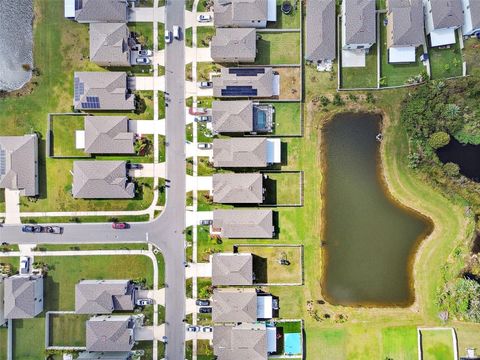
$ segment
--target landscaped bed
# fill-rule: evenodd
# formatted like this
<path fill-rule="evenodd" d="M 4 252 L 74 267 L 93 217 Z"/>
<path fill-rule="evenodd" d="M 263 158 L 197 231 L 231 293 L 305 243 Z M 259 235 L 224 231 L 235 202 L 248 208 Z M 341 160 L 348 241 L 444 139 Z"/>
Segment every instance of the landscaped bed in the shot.
<path fill-rule="evenodd" d="M 422 360 L 449 360 L 454 359 L 453 337 L 454 335 L 451 329 L 430 329 L 428 330 L 420 330 L 421 341 L 422 351 Z"/>
<path fill-rule="evenodd" d="M 254 271 L 256 278 L 255 282 L 259 284 L 302 284 L 303 251 L 301 246 L 272 246 L 238 245 L 238 252 L 245 253 L 252 253 L 254 256 Z M 287 260 L 290 265 L 281 265 L 279 260 Z"/>
<path fill-rule="evenodd" d="M 300 33 L 294 32 L 257 32 L 257 36 L 261 37 L 257 42 L 257 55 L 255 60 L 255 64 L 260 64 L 264 65 L 273 64 L 298 64 L 301 62 L 300 55 Z"/>
<path fill-rule="evenodd" d="M 280 206 L 284 205 L 289 206 L 300 206 L 302 203 L 302 172 L 266 172 L 265 174 L 268 178 L 264 180 L 264 184 L 266 191 L 264 204 L 269 205 L 275 205 Z"/>
<path fill-rule="evenodd" d="M 209 47 L 209 44 L 212 38 L 215 34 L 215 29 L 214 27 L 206 26 L 199 26 L 201 27 L 197 27 L 197 47 L 200 48 L 205 48 Z"/>

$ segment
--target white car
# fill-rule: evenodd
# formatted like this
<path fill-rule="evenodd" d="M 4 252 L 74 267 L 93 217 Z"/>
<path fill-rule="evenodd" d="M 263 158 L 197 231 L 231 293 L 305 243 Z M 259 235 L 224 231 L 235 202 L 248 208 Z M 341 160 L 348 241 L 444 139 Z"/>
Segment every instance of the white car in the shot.
<path fill-rule="evenodd" d="M 198 326 L 188 326 L 187 331 L 190 332 L 198 332 L 200 331 L 200 327 Z"/>
<path fill-rule="evenodd" d="M 198 22 L 205 23 L 210 22 L 212 20 L 212 16 L 210 15 L 204 14 L 202 14 L 197 17 Z"/>
<path fill-rule="evenodd" d="M 153 54 L 153 52 L 151 50 L 147 49 L 142 49 L 144 50 L 139 50 L 139 56 L 146 57 L 152 56 Z"/>
<path fill-rule="evenodd" d="M 145 65 L 150 63 L 151 62 L 149 58 L 143 57 L 137 57 L 136 59 L 136 63 L 139 64 L 145 64 Z"/>
<path fill-rule="evenodd" d="M 180 27 L 176 25 L 174 25 L 173 28 L 173 35 L 175 39 L 179 40 L 180 38 Z"/>
<path fill-rule="evenodd" d="M 213 328 L 209 326 L 206 326 L 202 328 L 202 332 L 204 332 L 211 333 L 213 330 Z"/>
<path fill-rule="evenodd" d="M 20 274 L 27 274 L 29 273 L 30 263 L 30 258 L 26 256 L 22 256 L 20 259 Z"/>
<path fill-rule="evenodd" d="M 212 144 L 210 143 L 198 143 L 197 145 L 198 149 L 210 149 L 212 148 Z"/>
<path fill-rule="evenodd" d="M 137 299 L 135 303 L 138 306 L 153 305 L 153 299 L 146 298 L 144 299 Z"/>
<path fill-rule="evenodd" d="M 164 36 L 166 45 L 167 44 L 168 44 L 172 42 L 172 36 L 170 31 L 169 30 L 165 30 L 165 34 Z"/>

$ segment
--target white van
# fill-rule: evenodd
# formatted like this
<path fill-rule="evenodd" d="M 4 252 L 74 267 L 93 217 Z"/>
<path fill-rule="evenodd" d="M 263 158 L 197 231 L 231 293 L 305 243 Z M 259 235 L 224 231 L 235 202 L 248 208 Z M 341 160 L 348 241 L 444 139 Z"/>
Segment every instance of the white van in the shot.
<path fill-rule="evenodd" d="M 179 40 L 180 38 L 180 27 L 176 25 L 174 25 L 173 28 L 173 34 L 175 39 Z"/>

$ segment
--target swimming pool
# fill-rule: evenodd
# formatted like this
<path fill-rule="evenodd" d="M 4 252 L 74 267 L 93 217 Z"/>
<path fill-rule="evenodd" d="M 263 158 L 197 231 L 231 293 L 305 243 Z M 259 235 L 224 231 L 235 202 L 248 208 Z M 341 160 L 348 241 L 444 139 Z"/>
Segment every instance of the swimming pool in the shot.
<path fill-rule="evenodd" d="M 300 333 L 285 333 L 284 336 L 284 354 L 289 355 L 293 355 L 302 354 L 301 335 Z"/>

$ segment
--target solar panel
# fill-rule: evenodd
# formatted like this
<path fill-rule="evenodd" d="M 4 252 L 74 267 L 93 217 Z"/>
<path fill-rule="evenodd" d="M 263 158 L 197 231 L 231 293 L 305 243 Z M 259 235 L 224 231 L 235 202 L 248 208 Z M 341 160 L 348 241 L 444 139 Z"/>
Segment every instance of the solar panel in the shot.
<path fill-rule="evenodd" d="M 257 96 L 257 89 L 253 89 L 252 86 L 226 86 L 226 88 L 221 90 L 221 95 L 224 96 L 240 96 L 244 97 L 253 96 Z"/>
<path fill-rule="evenodd" d="M 0 149 L 0 176 L 5 175 L 6 173 L 6 150 L 4 149 Z"/>
<path fill-rule="evenodd" d="M 264 74 L 265 72 L 265 68 L 229 68 L 229 74 L 234 74 L 237 76 L 256 76 L 259 74 Z"/>
<path fill-rule="evenodd" d="M 95 96 L 86 96 L 86 102 L 82 102 L 82 108 L 89 109 L 99 109 L 100 107 L 100 102 L 99 97 Z"/>
<path fill-rule="evenodd" d="M 82 1 L 83 0 L 75 0 L 75 10 L 83 9 L 82 8 L 83 6 Z"/>
<path fill-rule="evenodd" d="M 82 94 L 83 95 L 84 93 L 84 85 L 76 76 L 74 79 L 74 95 L 75 101 L 79 101 Z"/>

